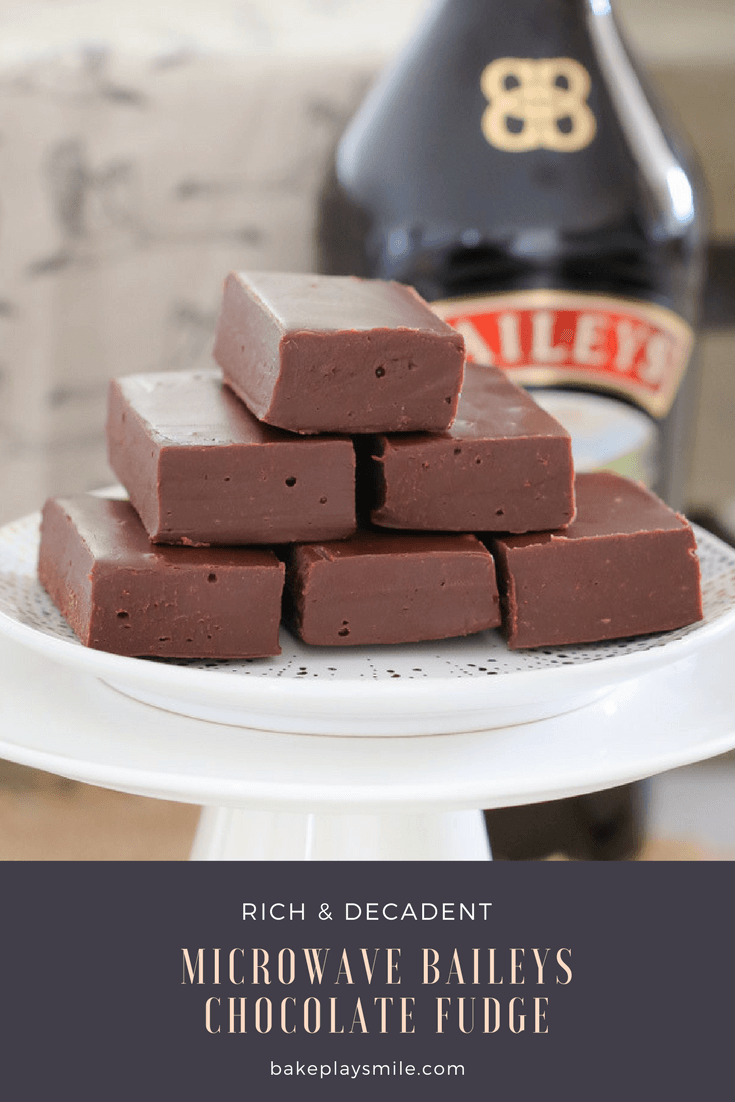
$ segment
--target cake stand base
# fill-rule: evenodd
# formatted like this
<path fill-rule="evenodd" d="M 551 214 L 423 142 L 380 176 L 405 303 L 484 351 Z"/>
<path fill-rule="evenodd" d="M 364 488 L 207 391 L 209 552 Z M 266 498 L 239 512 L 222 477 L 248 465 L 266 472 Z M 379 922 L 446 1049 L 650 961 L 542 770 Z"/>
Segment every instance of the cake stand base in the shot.
<path fill-rule="evenodd" d="M 427 737 L 321 737 L 227 726 L 156 709 L 116 692 L 97 678 L 67 668 L 8 639 L 0 639 L 0 757 L 75 780 L 143 796 L 204 806 L 192 856 L 193 860 L 488 860 L 490 855 L 481 808 L 500 808 L 559 799 L 617 786 L 732 750 L 735 744 L 735 630 L 677 661 L 611 688 L 610 694 L 572 713 L 518 726 Z"/>
<path fill-rule="evenodd" d="M 397 812 L 378 814 L 309 814 L 257 811 L 206 806 L 202 811 L 191 854 L 191 860 L 363 860 L 368 853 L 373 860 L 429 860 L 465 861 L 491 860 L 491 854 L 483 813 L 477 810 L 436 813 Z"/>

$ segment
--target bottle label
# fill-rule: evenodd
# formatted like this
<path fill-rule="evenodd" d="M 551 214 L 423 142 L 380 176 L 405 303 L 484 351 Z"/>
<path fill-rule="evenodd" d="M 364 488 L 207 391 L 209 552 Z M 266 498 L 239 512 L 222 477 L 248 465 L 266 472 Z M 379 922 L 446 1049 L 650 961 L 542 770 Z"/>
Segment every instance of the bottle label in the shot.
<path fill-rule="evenodd" d="M 435 313 L 463 335 L 469 360 L 501 367 L 520 385 L 539 387 L 573 386 L 614 395 L 624 395 L 656 419 L 664 417 L 670 409 L 687 366 L 693 343 L 692 328 L 672 311 L 657 305 L 609 296 L 550 290 L 532 290 L 488 296 L 436 301 L 430 304 Z"/>
<path fill-rule="evenodd" d="M 595 118 L 587 102 L 591 84 L 588 72 L 577 60 L 566 57 L 536 59 L 504 57 L 496 59 L 485 67 L 480 78 L 481 91 L 489 103 L 481 118 L 482 133 L 489 144 L 504 151 L 517 152 L 545 149 L 561 152 L 573 152 L 583 149 L 593 140 L 597 128 Z"/>
<path fill-rule="evenodd" d="M 607 469 L 654 486 L 660 474 L 659 431 L 655 419 L 668 413 L 687 365 L 693 342 L 693 331 L 681 318 L 665 308 L 631 300 L 561 291 L 538 290 L 431 303 L 433 311 L 464 335 L 469 360 L 501 366 L 519 384 L 534 387 L 534 399 L 565 427 L 572 437 L 573 462 L 577 471 Z M 621 394 L 634 401 L 639 409 L 619 400 Z"/>

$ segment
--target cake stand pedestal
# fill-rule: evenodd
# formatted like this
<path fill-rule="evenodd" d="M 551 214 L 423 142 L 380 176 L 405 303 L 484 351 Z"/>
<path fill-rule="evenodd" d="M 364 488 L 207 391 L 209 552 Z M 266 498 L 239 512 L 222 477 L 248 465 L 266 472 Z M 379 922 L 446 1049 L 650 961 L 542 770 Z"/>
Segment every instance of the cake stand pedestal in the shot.
<path fill-rule="evenodd" d="M 735 633 L 730 632 L 675 662 L 618 684 L 592 703 L 555 718 L 490 730 L 412 737 L 330 737 L 248 729 L 178 715 L 129 698 L 89 674 L 75 672 L 13 641 L 0 638 L 0 756 L 76 780 L 149 797 L 199 804 L 205 807 L 191 857 L 201 860 L 433 859 L 480 860 L 490 857 L 480 808 L 516 805 L 571 796 L 628 783 L 735 748 Z"/>
<path fill-rule="evenodd" d="M 453 811 L 441 813 L 384 812 L 370 814 L 276 813 L 204 807 L 191 854 L 191 860 L 265 860 L 284 859 L 303 860 L 490 860 L 491 854 L 482 811 Z"/>

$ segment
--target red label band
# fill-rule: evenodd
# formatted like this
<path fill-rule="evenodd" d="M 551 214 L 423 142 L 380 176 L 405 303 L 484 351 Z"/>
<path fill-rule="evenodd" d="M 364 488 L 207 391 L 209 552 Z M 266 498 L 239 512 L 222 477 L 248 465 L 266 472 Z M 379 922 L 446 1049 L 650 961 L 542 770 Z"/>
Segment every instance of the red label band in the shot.
<path fill-rule="evenodd" d="M 526 385 L 547 386 L 574 384 L 626 395 L 655 417 L 665 416 L 671 406 L 688 362 L 693 341 L 692 329 L 678 316 L 662 307 L 611 297 L 544 290 L 431 303 L 433 310 L 464 336 L 469 360 L 504 367 L 515 381 Z"/>

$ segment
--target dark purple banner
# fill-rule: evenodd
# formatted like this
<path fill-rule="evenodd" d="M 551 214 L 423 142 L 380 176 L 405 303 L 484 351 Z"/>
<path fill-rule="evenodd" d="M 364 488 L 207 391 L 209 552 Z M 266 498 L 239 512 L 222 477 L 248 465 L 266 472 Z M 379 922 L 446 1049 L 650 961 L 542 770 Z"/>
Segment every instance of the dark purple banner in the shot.
<path fill-rule="evenodd" d="M 6 864 L 3 869 L 2 1083 L 4 1096 L 15 1101 L 71 1096 L 76 1102 L 199 1098 L 444 1099 L 453 1095 L 525 1099 L 718 1098 L 727 1078 L 732 1020 L 730 1003 L 735 957 L 731 940 L 732 873 L 730 864 L 551 864 L 395 863 Z"/>

